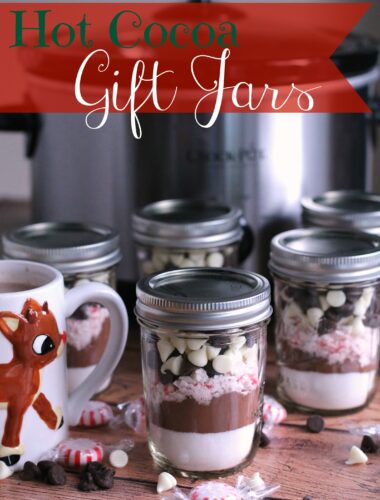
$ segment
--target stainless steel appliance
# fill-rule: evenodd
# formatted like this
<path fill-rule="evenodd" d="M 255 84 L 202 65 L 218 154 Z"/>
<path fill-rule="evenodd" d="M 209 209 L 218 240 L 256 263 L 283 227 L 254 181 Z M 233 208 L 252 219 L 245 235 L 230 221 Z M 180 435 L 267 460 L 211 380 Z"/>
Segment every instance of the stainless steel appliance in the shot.
<path fill-rule="evenodd" d="M 134 209 L 160 199 L 193 197 L 224 202 L 241 207 L 255 234 L 255 248 L 253 256 L 245 265 L 251 269 L 265 273 L 270 239 L 275 234 L 300 223 L 300 201 L 303 196 L 312 196 L 331 189 L 371 189 L 371 168 L 374 145 L 374 128 L 377 112 L 370 116 L 362 114 L 235 114 L 221 114 L 212 129 L 202 129 L 195 123 L 193 115 L 161 114 L 140 115 L 143 134 L 142 140 L 133 139 L 128 117 L 122 114 L 111 115 L 105 127 L 97 131 L 86 129 L 84 115 L 66 114 L 46 114 L 41 117 L 42 123 L 33 160 L 33 192 L 34 220 L 89 220 L 116 226 L 120 234 L 124 257 L 119 278 L 132 283 L 137 276 L 132 238 L 131 215 Z M 354 86 L 368 102 L 373 103 L 374 85 L 378 78 L 378 47 L 360 37 L 349 41 L 333 58 Z M 41 75 L 33 85 L 41 85 Z"/>

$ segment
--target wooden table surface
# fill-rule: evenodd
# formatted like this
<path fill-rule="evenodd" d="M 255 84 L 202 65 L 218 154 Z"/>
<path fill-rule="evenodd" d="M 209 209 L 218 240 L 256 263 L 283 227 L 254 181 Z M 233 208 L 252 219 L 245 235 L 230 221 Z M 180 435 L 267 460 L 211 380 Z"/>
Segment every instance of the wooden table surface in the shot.
<path fill-rule="evenodd" d="M 379 392 L 368 408 L 359 413 L 344 417 L 326 417 L 326 430 L 319 434 L 311 434 L 305 430 L 305 416 L 297 413 L 289 414 L 286 423 L 273 428 L 270 434 L 271 442 L 268 448 L 259 449 L 253 463 L 244 470 L 244 474 L 251 475 L 258 470 L 266 482 L 280 484 L 281 488 L 272 498 L 286 500 L 302 500 L 304 496 L 309 495 L 315 500 L 351 500 L 380 499 L 380 455 L 369 455 L 369 462 L 364 465 L 348 466 L 344 464 L 352 445 L 360 445 L 361 437 L 348 431 L 357 424 L 380 422 L 380 395 Z M 147 500 L 160 498 L 155 492 L 157 473 L 151 460 L 144 437 L 138 437 L 126 429 L 113 431 L 106 429 L 78 429 L 71 431 L 72 436 L 83 436 L 98 438 L 107 443 L 113 443 L 125 437 L 132 437 L 135 441 L 135 446 L 129 455 L 130 459 L 127 468 L 117 471 L 113 490 L 84 493 L 77 491 L 78 476 L 73 473 L 68 473 L 68 481 L 65 486 L 57 487 L 41 484 L 21 481 L 17 473 L 0 483 L 0 500 L 26 499 L 53 500 L 93 499 L 126 500 L 142 499 Z M 140 396 L 142 388 L 138 347 L 136 346 L 127 351 L 115 375 L 112 385 L 100 398 L 113 404 Z M 271 355 L 268 363 L 266 393 L 274 393 L 275 364 Z M 190 480 L 177 478 L 179 484 L 185 491 L 189 491 L 192 484 Z M 236 479 L 233 475 L 223 480 L 233 485 Z"/>

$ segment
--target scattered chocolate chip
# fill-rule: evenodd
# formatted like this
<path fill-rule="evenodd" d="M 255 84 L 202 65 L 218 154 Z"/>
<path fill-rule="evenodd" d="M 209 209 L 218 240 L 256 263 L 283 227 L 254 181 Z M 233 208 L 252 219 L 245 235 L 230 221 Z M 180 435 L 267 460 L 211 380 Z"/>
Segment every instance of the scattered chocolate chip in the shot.
<path fill-rule="evenodd" d="M 21 479 L 25 481 L 41 480 L 41 472 L 38 466 L 34 463 L 30 461 L 26 461 L 24 465 L 21 475 Z"/>
<path fill-rule="evenodd" d="M 81 491 L 87 492 L 92 491 L 96 491 L 99 489 L 98 488 L 94 481 L 92 474 L 88 472 L 82 472 L 80 476 L 80 478 L 77 488 Z"/>
<path fill-rule="evenodd" d="M 37 464 L 43 478 L 45 477 L 48 471 L 55 463 L 54 461 L 46 460 L 42 460 L 44 461 L 39 461 L 38 464 Z"/>
<path fill-rule="evenodd" d="M 313 500 L 313 497 L 312 497 L 308 495 L 307 495 L 303 497 L 303 500 Z"/>
<path fill-rule="evenodd" d="M 324 419 L 319 415 L 312 415 L 310 416 L 309 416 L 306 423 L 306 427 L 310 432 L 315 433 L 319 433 L 324 430 L 325 424 Z"/>
<path fill-rule="evenodd" d="M 113 477 L 116 472 L 112 469 L 99 462 L 91 462 L 86 465 L 80 474 L 79 479 L 78 489 L 82 491 L 94 491 L 100 489 L 109 489 L 113 487 Z"/>
<path fill-rule="evenodd" d="M 262 431 L 260 436 L 260 440 L 259 445 L 261 448 L 265 448 L 270 444 L 270 440 L 268 436 Z"/>
<path fill-rule="evenodd" d="M 378 449 L 378 447 L 371 436 L 367 435 L 364 435 L 361 444 L 360 449 L 365 453 L 376 453 Z"/>
<path fill-rule="evenodd" d="M 66 474 L 64 468 L 60 465 L 56 463 L 54 465 L 50 467 L 47 471 L 45 480 L 49 484 L 59 486 L 57 485 L 62 485 L 66 484 Z"/>

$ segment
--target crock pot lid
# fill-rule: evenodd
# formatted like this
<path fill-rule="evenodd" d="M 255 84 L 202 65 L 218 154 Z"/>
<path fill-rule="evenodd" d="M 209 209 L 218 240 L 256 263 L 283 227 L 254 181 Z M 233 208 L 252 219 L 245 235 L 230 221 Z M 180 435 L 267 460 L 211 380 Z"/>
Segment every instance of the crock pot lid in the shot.
<path fill-rule="evenodd" d="M 268 280 L 260 275 L 251 272 L 231 269 L 199 268 L 189 268 L 162 273 L 144 278 L 137 285 L 137 295 L 136 314 L 140 319 L 164 326 L 174 326 L 184 329 L 207 330 L 230 328 L 254 323 L 268 318 L 271 314 L 270 297 L 270 286 Z"/>
<path fill-rule="evenodd" d="M 380 278 L 380 240 L 378 236 L 358 231 L 351 231 L 313 228 L 311 229 L 298 229 L 281 233 L 272 239 L 271 246 L 270 269 L 276 273 L 305 280 L 330 283 L 355 282 Z"/>
<path fill-rule="evenodd" d="M 78 272 L 95 270 L 110 267 L 121 260 L 121 255 L 119 247 L 119 236 L 116 231 L 105 225 L 67 222 L 46 222 L 25 226 L 8 232 L 3 238 L 3 248 L 5 256 L 12 258 L 34 260 L 53 265 L 63 272 Z"/>
<path fill-rule="evenodd" d="M 368 37 L 362 35 L 350 34 L 338 48 L 332 56 L 332 59 L 334 63 L 343 74 L 347 77 L 367 72 L 373 68 L 378 64 L 379 50 L 379 43 Z"/>
<path fill-rule="evenodd" d="M 368 193 L 360 191 L 348 190 L 326 192 L 313 198 L 307 197 L 302 200 L 303 215 L 306 223 L 318 226 L 327 227 L 337 227 L 341 225 L 348 227 L 357 228 L 380 229 L 380 195 L 373 193 Z"/>

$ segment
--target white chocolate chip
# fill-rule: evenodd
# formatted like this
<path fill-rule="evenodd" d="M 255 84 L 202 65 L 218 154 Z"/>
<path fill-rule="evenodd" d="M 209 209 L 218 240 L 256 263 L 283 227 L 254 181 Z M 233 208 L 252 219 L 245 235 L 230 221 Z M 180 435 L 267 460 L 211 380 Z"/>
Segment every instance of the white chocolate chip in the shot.
<path fill-rule="evenodd" d="M 165 267 L 166 263 L 161 260 L 160 255 L 161 254 L 154 253 L 152 257 L 152 264 L 156 272 L 162 271 Z"/>
<path fill-rule="evenodd" d="M 153 252 L 152 260 L 155 261 L 159 262 L 164 265 L 168 263 L 170 258 L 170 254 L 167 251 L 159 249 L 155 249 Z"/>
<path fill-rule="evenodd" d="M 170 354 L 174 351 L 174 347 L 169 341 L 162 339 L 161 340 L 157 342 L 157 348 L 159 352 L 161 360 L 164 363 L 169 358 Z"/>
<path fill-rule="evenodd" d="M 153 264 L 149 259 L 148 261 L 144 261 L 142 264 L 142 270 L 145 275 L 147 275 L 151 274 L 155 272 L 155 269 Z"/>
<path fill-rule="evenodd" d="M 207 342 L 207 338 L 205 339 L 200 338 L 202 339 L 196 338 L 198 339 L 193 338 L 195 339 L 187 339 L 186 342 L 187 345 L 190 350 L 198 350 Z"/>
<path fill-rule="evenodd" d="M 221 348 L 215 347 L 208 345 L 206 345 L 206 352 L 208 360 L 210 360 L 210 361 L 216 358 L 219 354 L 221 350 Z"/>
<path fill-rule="evenodd" d="M 249 481 L 250 485 L 253 489 L 258 490 L 265 488 L 265 483 L 261 476 L 259 472 L 255 472 Z"/>
<path fill-rule="evenodd" d="M 258 347 L 256 343 L 255 345 L 250 348 L 248 347 L 243 347 L 242 352 L 243 359 L 245 363 L 246 363 L 248 367 L 253 368 L 258 367 Z"/>
<path fill-rule="evenodd" d="M 81 286 L 81 285 L 90 283 L 90 280 L 89 279 L 85 279 L 83 278 L 78 280 L 74 283 L 74 287 Z"/>
<path fill-rule="evenodd" d="M 352 446 L 351 451 L 350 449 L 349 459 L 345 462 L 347 465 L 362 464 L 366 463 L 368 461 L 368 457 L 367 456 L 360 448 L 356 446 Z"/>
<path fill-rule="evenodd" d="M 246 343 L 246 339 L 244 335 L 242 336 L 234 337 L 231 339 L 231 343 L 230 348 L 233 350 L 238 350 Z"/>
<path fill-rule="evenodd" d="M 243 358 L 242 352 L 239 350 L 235 350 L 230 347 L 224 354 L 224 355 L 232 357 L 234 359 L 234 363 L 235 365 L 240 362 L 242 362 Z"/>
<path fill-rule="evenodd" d="M 364 300 L 363 297 L 359 298 L 355 304 L 354 309 L 354 315 L 360 317 L 364 317 L 368 306 L 365 300 Z"/>
<path fill-rule="evenodd" d="M 194 263 L 194 266 L 199 267 L 204 267 L 205 265 L 205 253 L 203 252 L 190 252 L 189 255 L 190 260 Z"/>
<path fill-rule="evenodd" d="M 170 358 L 162 365 L 161 370 L 161 372 L 164 373 L 167 371 L 169 371 L 175 375 L 179 375 L 180 374 L 183 360 L 182 356 L 174 356 Z"/>
<path fill-rule="evenodd" d="M 222 267 L 224 263 L 224 257 L 222 253 L 218 252 L 212 252 L 207 256 L 206 261 L 207 266 L 214 267 Z"/>
<path fill-rule="evenodd" d="M 179 267 L 183 268 L 194 267 L 194 264 L 190 259 L 184 258 Z"/>
<path fill-rule="evenodd" d="M 0 461 L 0 481 L 9 477 L 13 474 L 13 470 L 4 463 L 5 462 Z"/>
<path fill-rule="evenodd" d="M 329 305 L 336 308 L 340 307 L 344 305 L 346 301 L 346 297 L 345 293 L 341 290 L 331 290 L 326 294 L 326 299 Z"/>
<path fill-rule="evenodd" d="M 170 257 L 171 262 L 177 267 L 182 267 L 182 263 L 185 259 L 185 258 L 183 254 L 172 254 Z"/>
<path fill-rule="evenodd" d="M 212 365 L 214 369 L 216 372 L 224 374 L 225 373 L 232 372 L 235 366 L 235 360 L 233 356 L 229 356 L 224 354 L 225 355 L 220 355 L 216 357 L 213 361 Z"/>
<path fill-rule="evenodd" d="M 312 307 L 307 310 L 307 317 L 309 322 L 312 327 L 317 327 L 319 322 L 323 315 L 323 313 L 322 309 L 316 307 Z"/>
<path fill-rule="evenodd" d="M 124 450 L 118 449 L 117 450 L 113 450 L 110 454 L 109 459 L 110 465 L 116 468 L 121 468 L 125 467 L 128 463 L 128 455 Z"/>
<path fill-rule="evenodd" d="M 185 339 L 177 337 L 172 337 L 170 340 L 174 347 L 182 354 L 185 352 L 186 348 L 186 343 Z"/>
<path fill-rule="evenodd" d="M 363 323 L 361 318 L 359 317 L 355 317 L 357 318 L 354 318 L 351 325 L 352 327 L 352 333 L 355 335 L 360 335 L 364 333 L 365 331 L 365 326 Z"/>
<path fill-rule="evenodd" d="M 325 311 L 329 308 L 329 305 L 327 301 L 325 296 L 321 295 L 319 298 L 322 310 Z"/>
<path fill-rule="evenodd" d="M 158 477 L 157 488 L 157 493 L 162 493 L 171 489 L 175 487 L 177 484 L 175 477 L 170 474 L 166 472 L 161 472 Z"/>
<path fill-rule="evenodd" d="M 187 356 L 189 361 L 194 365 L 198 367 L 203 367 L 207 365 L 208 361 L 206 346 L 202 346 L 199 350 L 196 350 L 189 352 Z"/>

